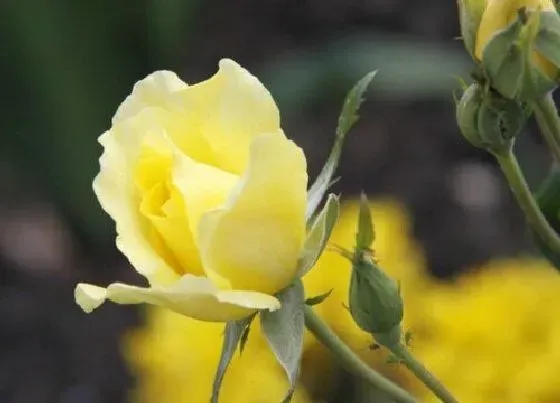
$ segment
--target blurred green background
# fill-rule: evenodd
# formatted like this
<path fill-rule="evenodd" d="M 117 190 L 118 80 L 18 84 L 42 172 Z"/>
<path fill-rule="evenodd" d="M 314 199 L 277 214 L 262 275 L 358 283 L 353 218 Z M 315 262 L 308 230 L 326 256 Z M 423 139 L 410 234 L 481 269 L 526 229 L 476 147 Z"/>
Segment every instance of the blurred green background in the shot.
<path fill-rule="evenodd" d="M 133 380 L 119 353 L 119 335 L 140 321 L 133 309 L 112 306 L 86 317 L 73 305 L 72 288 L 77 281 L 137 280 L 114 248 L 114 226 L 98 205 L 91 188 L 101 150 L 96 138 L 109 127 L 111 116 L 137 80 L 157 69 L 175 70 L 186 82 L 197 82 L 213 74 L 221 57 L 232 57 L 260 78 L 277 100 L 286 133 L 306 150 L 312 175 L 316 175 L 329 150 L 343 97 L 352 84 L 369 70 L 379 70 L 361 114 L 362 118 L 345 146 L 337 190 L 348 196 L 365 190 L 372 195 L 393 195 L 412 211 L 414 234 L 426 252 L 429 270 L 438 278 L 447 279 L 494 256 L 508 256 L 531 247 L 522 219 L 490 157 L 468 146 L 455 128 L 453 93 L 459 86 L 459 77 L 468 78 L 470 63 L 459 41 L 455 2 L 440 0 L 413 2 L 405 0 L 236 0 L 137 0 L 133 1 L 7 0 L 0 3 L 2 54 L 0 65 L 0 130 L 0 403 L 81 402 L 123 402 Z M 523 136 L 521 159 L 533 181 L 547 168 L 547 155 L 533 129 Z"/>

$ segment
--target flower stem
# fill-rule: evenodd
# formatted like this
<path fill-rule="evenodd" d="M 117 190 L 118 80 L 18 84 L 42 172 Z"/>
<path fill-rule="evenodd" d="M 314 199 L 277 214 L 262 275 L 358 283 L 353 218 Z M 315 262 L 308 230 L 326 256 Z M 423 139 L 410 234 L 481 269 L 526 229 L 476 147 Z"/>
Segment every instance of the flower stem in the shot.
<path fill-rule="evenodd" d="M 495 154 L 495 156 L 509 185 L 515 196 L 519 205 L 524 213 L 529 225 L 551 249 L 560 254 L 560 238 L 556 232 L 550 225 L 540 209 L 530 190 L 511 147 L 504 152 Z"/>
<path fill-rule="evenodd" d="M 406 403 L 415 403 L 418 401 L 406 391 L 371 368 L 360 359 L 313 311 L 311 307 L 305 305 L 305 320 L 306 326 L 317 338 L 321 342 L 331 351 L 346 369 L 365 380 L 377 388 L 385 392 L 397 402 Z"/>
<path fill-rule="evenodd" d="M 557 162 L 560 162 L 560 118 L 551 92 L 535 102 L 534 107 L 536 120 L 544 138 L 554 157 Z"/>
<path fill-rule="evenodd" d="M 408 369 L 437 396 L 443 403 L 458 403 L 458 400 L 445 388 L 443 384 L 430 373 L 408 350 L 402 343 L 398 343 L 398 344 L 388 347 L 390 351 L 406 365 Z"/>

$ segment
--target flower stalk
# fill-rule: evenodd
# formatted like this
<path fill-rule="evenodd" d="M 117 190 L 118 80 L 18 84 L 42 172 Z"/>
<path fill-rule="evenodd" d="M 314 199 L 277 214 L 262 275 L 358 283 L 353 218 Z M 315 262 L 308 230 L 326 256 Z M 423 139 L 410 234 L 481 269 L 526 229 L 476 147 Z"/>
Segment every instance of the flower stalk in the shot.
<path fill-rule="evenodd" d="M 444 385 L 425 368 L 409 351 L 402 343 L 398 343 L 391 346 L 388 346 L 389 350 L 400 360 L 404 363 L 410 371 L 444 403 L 458 403 L 458 400 L 446 389 Z"/>
<path fill-rule="evenodd" d="M 511 147 L 503 152 L 495 154 L 496 159 L 514 194 L 519 205 L 522 209 L 529 225 L 554 252 L 560 253 L 560 238 L 556 232 L 550 225 L 540 209 L 527 183 Z"/>
<path fill-rule="evenodd" d="M 537 123 L 546 142 L 554 157 L 555 161 L 560 162 L 560 118 L 553 98 L 552 93 L 548 93 L 534 103 L 534 110 Z"/>
<path fill-rule="evenodd" d="M 418 401 L 405 390 L 386 378 L 363 362 L 313 311 L 312 307 L 306 306 L 304 311 L 306 328 L 316 336 L 318 340 L 326 346 L 346 369 L 366 381 L 371 385 L 388 394 L 394 401 L 402 403 L 414 403 Z"/>

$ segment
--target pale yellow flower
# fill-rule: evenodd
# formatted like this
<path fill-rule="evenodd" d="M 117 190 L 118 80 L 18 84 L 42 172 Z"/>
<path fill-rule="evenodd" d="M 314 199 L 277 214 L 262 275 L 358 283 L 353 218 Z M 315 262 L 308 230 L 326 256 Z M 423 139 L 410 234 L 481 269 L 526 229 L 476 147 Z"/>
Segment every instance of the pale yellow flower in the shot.
<path fill-rule="evenodd" d="M 158 403 L 207 402 L 218 359 L 223 327 L 217 324 L 205 323 L 179 316 L 162 309 L 149 308 L 147 326 L 136 330 L 125 342 L 125 353 L 138 379 L 138 385 L 131 400 L 136 403 Z M 379 351 L 371 351 L 369 347 L 373 341 L 370 335 L 356 325 L 347 309 L 350 274 L 350 262 L 331 250 L 322 254 L 317 264 L 303 279 L 307 298 L 333 290 L 332 294 L 322 303 L 312 308 L 358 354 L 371 365 L 389 376 L 403 380 L 403 368 L 385 363 L 387 355 Z M 402 284 L 405 306 L 405 320 L 408 313 L 414 315 L 419 308 L 416 303 L 428 281 L 423 255 L 412 239 L 408 214 L 403 206 L 393 200 L 382 200 L 371 203 L 371 209 L 376 228 L 376 255 L 385 270 Z M 219 401 L 226 403 L 247 402 L 278 402 L 288 388 L 285 374 L 274 360 L 264 340 L 257 319 L 252 327 L 246 349 L 241 356 L 237 355 L 226 375 Z M 300 379 L 295 402 L 307 402 L 312 400 L 303 391 L 304 386 L 314 398 L 328 401 L 337 386 L 338 365 L 335 356 L 306 331 Z M 350 201 L 342 203 L 340 218 L 331 237 L 331 243 L 350 249 L 354 246 L 359 206 L 359 201 Z"/>
<path fill-rule="evenodd" d="M 120 106 L 112 121 L 112 127 L 99 138 L 104 150 L 100 160 L 101 171 L 94 182 L 94 189 L 102 206 L 116 222 L 118 247 L 128 258 L 136 270 L 149 280 L 150 287 L 144 288 L 116 283 L 103 288 L 87 284 L 78 285 L 75 298 L 85 311 L 91 311 L 107 299 L 123 304 L 147 303 L 162 306 L 190 317 L 208 321 L 226 321 L 245 317 L 257 309 L 277 309 L 280 303 L 273 295 L 291 283 L 296 275 L 297 263 L 304 243 L 307 176 L 303 151 L 286 137 L 280 127 L 279 112 L 270 94 L 258 80 L 232 60 L 224 59 L 219 63 L 219 71 L 206 81 L 190 86 L 168 71 L 155 72 L 136 84 L 132 93 Z"/>
<path fill-rule="evenodd" d="M 476 58 L 481 61 L 485 47 L 495 34 L 509 26 L 517 17 L 518 9 L 525 8 L 530 11 L 552 12 L 556 13 L 556 9 L 553 0 L 486 0 L 486 6 L 481 18 L 476 37 L 475 51 L 474 52 Z M 558 72 L 557 67 L 540 54 L 535 51 L 532 56 L 534 64 L 539 67 L 548 78 L 555 79 Z"/>

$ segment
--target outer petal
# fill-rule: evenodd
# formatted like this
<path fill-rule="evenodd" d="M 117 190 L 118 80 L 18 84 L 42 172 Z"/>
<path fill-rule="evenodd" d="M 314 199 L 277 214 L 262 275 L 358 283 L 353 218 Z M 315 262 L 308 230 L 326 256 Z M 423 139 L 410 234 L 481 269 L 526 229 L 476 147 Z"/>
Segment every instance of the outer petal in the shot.
<path fill-rule="evenodd" d="M 176 74 L 170 71 L 156 71 L 148 76 L 144 79 L 136 83 L 131 94 L 122 102 L 113 118 L 112 123 L 115 124 L 125 119 L 135 116 L 142 110 L 147 107 L 165 107 L 169 105 L 173 94 L 188 87 Z"/>
<path fill-rule="evenodd" d="M 185 110 L 179 101 L 180 97 L 177 94 L 189 87 L 175 73 L 168 71 L 156 71 L 135 84 L 132 92 L 120 105 L 112 120 L 113 125 L 118 124 L 139 114 L 147 109 L 152 111 L 153 119 L 168 135 L 183 152 L 200 161 L 211 164 L 215 163 L 214 156 L 208 142 L 201 134 L 195 110 Z"/>
<path fill-rule="evenodd" d="M 262 135 L 256 138 L 250 147 L 250 162 L 247 170 L 224 207 L 207 213 L 201 219 L 198 230 L 198 242 L 204 268 L 208 276 L 219 279 L 224 278 L 230 281 L 232 289 L 248 289 L 273 294 L 288 285 L 295 276 L 297 261 L 301 252 L 305 235 L 305 216 L 307 179 L 305 158 L 301 149 L 292 142 L 286 139 L 282 132 Z"/>
<path fill-rule="evenodd" d="M 208 80 L 182 90 L 178 96 L 185 110 L 191 112 L 198 117 L 201 132 L 214 152 L 216 166 L 234 173 L 239 174 L 243 172 L 248 162 L 249 147 L 255 137 L 261 134 L 277 131 L 280 127 L 279 113 L 276 105 L 270 94 L 260 81 L 232 60 L 224 59 L 219 62 L 219 71 Z"/>
<path fill-rule="evenodd" d="M 100 159 L 100 172 L 94 181 L 93 188 L 103 209 L 112 217 L 116 224 L 117 230 L 117 247 L 122 251 L 139 273 L 147 277 L 150 282 L 161 282 L 166 283 L 175 281 L 178 277 L 161 256 L 157 252 L 149 241 L 148 236 L 151 226 L 145 218 L 141 216 L 139 209 L 140 200 L 137 192 L 133 170 L 140 154 L 146 130 L 155 134 L 158 126 L 154 124 L 153 117 L 150 110 L 145 110 L 134 118 L 123 121 L 102 135 L 99 140 L 105 149 Z"/>
<path fill-rule="evenodd" d="M 146 303 L 163 307 L 184 315 L 203 321 L 218 322 L 241 319 L 260 309 L 277 310 L 280 306 L 279 300 L 272 296 L 250 291 L 219 291 L 208 278 L 185 275 L 176 282 L 167 286 L 145 288 L 116 283 L 109 285 L 106 289 L 88 284 L 78 284 L 75 291 L 75 299 L 85 312 L 90 312 L 102 304 L 107 299 L 119 304 L 137 304 Z"/>

